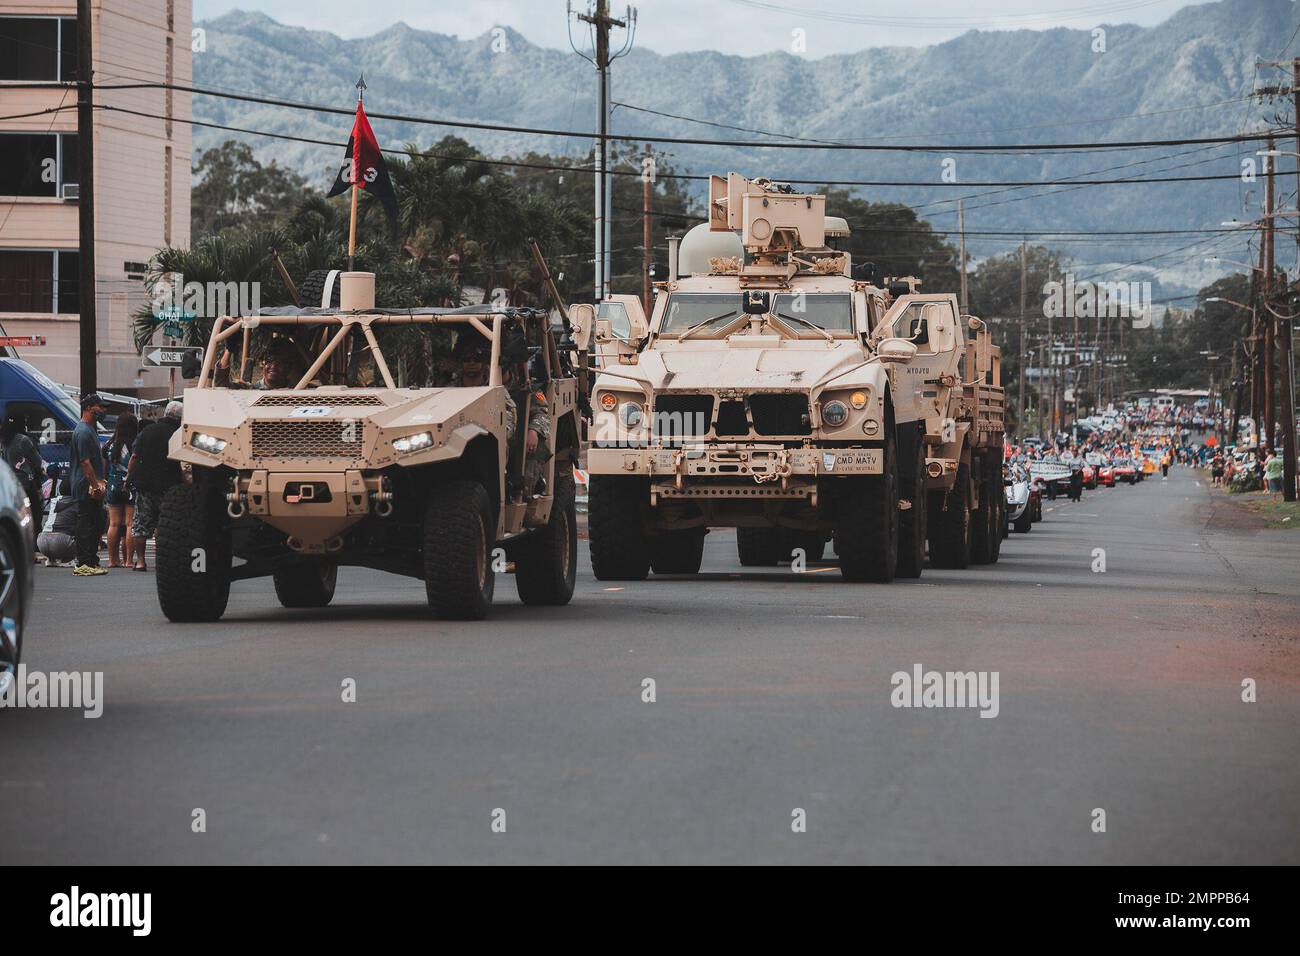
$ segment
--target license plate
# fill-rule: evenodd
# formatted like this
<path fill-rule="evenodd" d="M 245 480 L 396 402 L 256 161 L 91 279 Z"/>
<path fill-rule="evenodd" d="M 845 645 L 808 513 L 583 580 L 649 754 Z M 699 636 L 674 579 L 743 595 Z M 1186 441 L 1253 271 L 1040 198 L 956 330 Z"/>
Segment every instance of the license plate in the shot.
<path fill-rule="evenodd" d="M 299 406 L 294 408 L 289 417 L 292 418 L 313 418 L 326 417 L 331 413 L 331 408 L 327 406 Z"/>

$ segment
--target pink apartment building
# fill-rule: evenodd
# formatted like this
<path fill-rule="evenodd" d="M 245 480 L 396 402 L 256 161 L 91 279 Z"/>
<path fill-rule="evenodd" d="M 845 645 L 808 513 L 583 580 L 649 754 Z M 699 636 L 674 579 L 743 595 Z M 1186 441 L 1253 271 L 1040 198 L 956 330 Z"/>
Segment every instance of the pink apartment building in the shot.
<path fill-rule="evenodd" d="M 0 1 L 0 324 L 8 336 L 44 336 L 44 347 L 19 349 L 21 355 L 57 382 L 76 386 L 79 374 L 78 187 L 76 87 L 77 51 L 76 2 Z M 131 315 L 145 300 L 143 279 L 150 256 L 163 245 L 188 246 L 190 238 L 191 144 L 189 94 L 159 89 L 96 90 L 95 105 L 131 110 L 96 109 L 94 125 L 98 364 L 99 388 L 155 398 L 168 392 L 168 371 L 143 368 L 132 338 Z M 94 79 L 97 87 L 143 82 L 192 83 L 192 17 L 190 0 L 95 0 L 92 4 Z"/>

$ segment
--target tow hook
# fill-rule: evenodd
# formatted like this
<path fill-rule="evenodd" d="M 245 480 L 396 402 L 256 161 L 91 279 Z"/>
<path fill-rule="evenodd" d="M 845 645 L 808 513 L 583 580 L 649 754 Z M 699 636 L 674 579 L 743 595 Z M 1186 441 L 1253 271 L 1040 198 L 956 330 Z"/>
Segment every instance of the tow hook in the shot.
<path fill-rule="evenodd" d="M 244 516 L 246 512 L 246 502 L 244 496 L 239 492 L 238 479 L 232 479 L 231 485 L 232 489 L 226 496 L 227 500 L 227 514 L 233 519 L 238 519 Z"/>
<path fill-rule="evenodd" d="M 388 518 L 393 512 L 393 495 L 389 481 L 386 477 L 382 483 L 380 489 L 371 494 L 375 514 L 381 518 Z"/>

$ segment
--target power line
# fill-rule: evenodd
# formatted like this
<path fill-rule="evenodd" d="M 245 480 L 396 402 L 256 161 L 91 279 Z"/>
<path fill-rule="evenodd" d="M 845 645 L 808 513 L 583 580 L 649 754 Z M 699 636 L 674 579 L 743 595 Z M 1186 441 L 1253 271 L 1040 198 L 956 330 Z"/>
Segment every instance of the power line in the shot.
<path fill-rule="evenodd" d="M 1014 132 L 1038 129 L 1057 128 L 1110 122 L 1190 111 L 1209 109 L 1236 104 L 1251 97 L 1243 96 L 1208 104 L 1135 113 L 1122 116 L 1099 117 L 1053 123 L 959 131 L 964 135 L 979 135 L 1004 132 Z M 726 124 L 691 116 L 662 111 L 619 101 L 614 106 L 663 117 L 719 128 L 785 138 L 813 143 L 824 142 L 853 142 L 845 139 L 833 141 L 815 139 L 759 129 Z M 914 132 L 888 137 L 881 137 L 880 141 L 901 138 L 905 135 L 937 135 L 930 132 L 919 133 Z"/>
<path fill-rule="evenodd" d="M 1253 142 L 1267 139 L 1268 133 L 1245 133 L 1226 136 L 1084 143 L 970 145 L 820 143 L 747 141 L 630 134 L 608 134 L 611 139 L 685 145 L 731 146 L 749 148 L 806 149 L 900 152 L 988 152 L 1037 153 L 1047 151 L 1097 151 L 1221 143 Z M 227 92 L 172 83 L 97 84 L 99 90 L 162 89 L 305 111 L 352 117 L 354 110 L 252 95 Z M 375 112 L 369 118 L 402 123 L 591 140 L 597 135 L 593 132 L 552 129 L 467 121 L 456 121 L 417 116 Z"/>

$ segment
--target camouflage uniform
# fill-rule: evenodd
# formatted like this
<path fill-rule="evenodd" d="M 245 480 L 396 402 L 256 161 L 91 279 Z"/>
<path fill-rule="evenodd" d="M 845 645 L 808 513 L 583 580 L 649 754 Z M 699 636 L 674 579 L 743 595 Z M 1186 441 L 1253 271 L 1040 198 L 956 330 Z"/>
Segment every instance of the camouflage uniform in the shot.
<path fill-rule="evenodd" d="M 539 439 L 535 451 L 527 455 L 525 462 L 524 484 L 525 494 L 532 495 L 544 473 L 544 465 L 551 457 L 550 443 L 551 433 L 549 408 L 544 390 L 538 387 L 532 389 L 529 399 L 528 429 L 536 431 Z"/>

